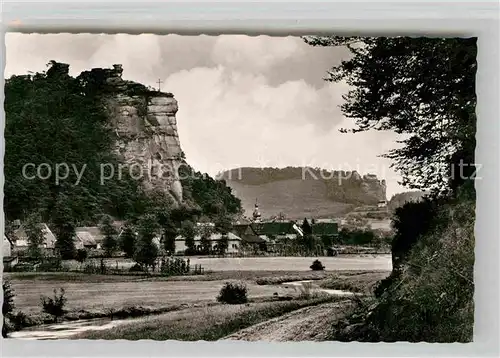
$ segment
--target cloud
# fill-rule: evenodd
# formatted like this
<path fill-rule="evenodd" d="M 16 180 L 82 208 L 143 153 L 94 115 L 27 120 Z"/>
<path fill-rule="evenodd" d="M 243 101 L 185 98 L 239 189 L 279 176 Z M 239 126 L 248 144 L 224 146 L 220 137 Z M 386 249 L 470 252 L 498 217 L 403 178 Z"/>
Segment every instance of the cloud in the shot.
<path fill-rule="evenodd" d="M 331 48 L 311 47 L 297 37 L 243 36 L 232 35 L 222 36 L 137 35 L 55 34 L 46 35 L 8 33 L 6 37 L 7 57 L 5 75 L 22 74 L 28 71 L 43 71 L 51 59 L 71 64 L 70 71 L 73 76 L 93 67 L 109 67 L 119 62 L 124 68 L 123 78 L 154 86 L 159 78 L 163 81 L 162 89 L 173 93 L 179 102 L 178 123 L 181 144 L 190 163 L 200 170 L 213 174 L 220 170 L 243 166 L 286 166 L 315 165 L 333 169 L 341 165 L 360 166 L 360 173 L 376 166 L 380 175 L 397 177 L 388 167 L 389 161 L 376 157 L 394 146 L 394 135 L 390 133 L 371 132 L 354 135 L 341 134 L 337 131 L 340 125 L 352 125 L 343 116 L 339 107 L 347 87 L 342 83 L 330 83 L 323 81 L 326 71 L 348 56 L 346 48 Z"/>
<path fill-rule="evenodd" d="M 302 50 L 298 43 L 299 39 L 291 37 L 275 37 L 265 36 L 251 37 L 244 35 L 233 35 L 231 36 L 222 36 L 218 37 L 212 51 L 212 58 L 214 62 L 231 69 L 254 73 L 261 73 L 275 65 L 285 61 L 295 55 L 299 55 Z"/>

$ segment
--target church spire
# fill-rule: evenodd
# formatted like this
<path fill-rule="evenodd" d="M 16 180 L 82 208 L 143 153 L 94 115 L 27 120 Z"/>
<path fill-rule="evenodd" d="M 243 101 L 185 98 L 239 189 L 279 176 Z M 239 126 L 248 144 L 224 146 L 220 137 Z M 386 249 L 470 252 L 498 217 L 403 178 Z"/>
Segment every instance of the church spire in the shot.
<path fill-rule="evenodd" d="M 259 222 L 261 219 L 261 215 L 259 211 L 257 199 L 256 198 L 255 207 L 253 213 L 253 221 L 255 222 Z"/>

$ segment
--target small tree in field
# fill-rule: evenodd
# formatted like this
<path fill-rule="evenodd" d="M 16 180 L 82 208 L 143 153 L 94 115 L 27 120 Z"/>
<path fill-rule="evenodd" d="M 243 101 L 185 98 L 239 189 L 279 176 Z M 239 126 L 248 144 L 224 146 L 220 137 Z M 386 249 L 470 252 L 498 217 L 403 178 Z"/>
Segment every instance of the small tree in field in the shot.
<path fill-rule="evenodd" d="M 59 317 L 63 316 L 65 312 L 64 307 L 67 301 L 65 294 L 65 290 L 61 287 L 59 294 L 55 288 L 54 291 L 54 296 L 53 298 L 45 296 L 41 296 L 41 301 L 43 312 L 47 313 L 53 316 L 56 321 Z"/>
<path fill-rule="evenodd" d="M 226 303 L 231 304 L 242 304 L 248 302 L 247 293 L 247 288 L 245 284 L 241 283 L 237 283 L 227 282 L 221 289 L 217 299 L 218 302 Z"/>

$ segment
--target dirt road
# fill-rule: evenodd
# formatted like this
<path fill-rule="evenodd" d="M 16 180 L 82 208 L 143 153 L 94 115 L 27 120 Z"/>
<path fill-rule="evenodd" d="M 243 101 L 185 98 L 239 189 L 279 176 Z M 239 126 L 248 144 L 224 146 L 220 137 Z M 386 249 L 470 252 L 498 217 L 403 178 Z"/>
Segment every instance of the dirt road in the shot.
<path fill-rule="evenodd" d="M 273 341 L 277 342 L 294 341 L 324 341 L 327 337 L 329 330 L 333 322 L 341 318 L 345 313 L 350 304 L 349 300 L 339 302 L 329 303 L 311 307 L 307 307 L 250 327 L 237 332 L 228 336 L 223 339 L 232 340 L 257 341 Z"/>

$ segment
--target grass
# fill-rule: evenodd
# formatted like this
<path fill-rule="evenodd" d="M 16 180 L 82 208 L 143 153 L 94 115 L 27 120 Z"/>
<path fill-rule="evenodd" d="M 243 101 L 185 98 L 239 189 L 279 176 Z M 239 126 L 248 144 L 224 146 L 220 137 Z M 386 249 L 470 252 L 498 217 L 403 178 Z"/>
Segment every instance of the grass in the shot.
<path fill-rule="evenodd" d="M 112 340 L 117 339 L 138 340 L 142 339 L 195 341 L 199 340 L 214 341 L 225 337 L 235 332 L 253 325 L 285 314 L 298 309 L 336 300 L 331 297 L 321 297 L 309 300 L 297 300 L 282 302 L 273 302 L 238 305 L 221 305 L 169 313 L 159 316 L 145 318 L 130 324 L 126 324 L 106 330 L 98 331 L 91 331 L 75 336 L 74 339 L 101 339 Z"/>
<path fill-rule="evenodd" d="M 387 277 L 391 273 L 386 271 L 375 271 L 371 272 L 347 273 L 337 273 L 318 283 L 321 288 L 347 291 L 361 293 L 365 293 L 372 294 L 374 288 L 379 281 Z"/>
<path fill-rule="evenodd" d="M 158 308 L 184 303 L 188 304 L 204 302 L 214 302 L 216 297 L 224 283 L 229 280 L 236 280 L 246 282 L 248 289 L 249 299 L 254 301 L 259 298 L 272 296 L 278 289 L 274 286 L 285 282 L 305 280 L 317 280 L 319 285 L 324 288 L 348 290 L 355 292 L 363 292 L 377 281 L 387 276 L 388 272 L 347 271 L 333 272 L 267 271 L 225 271 L 210 273 L 202 276 L 158 277 L 152 277 L 93 275 L 74 273 L 9 273 L 5 275 L 10 279 L 16 294 L 15 302 L 18 309 L 28 314 L 40 312 L 40 295 L 51 295 L 54 288 L 65 288 L 68 299 L 67 307 L 71 312 L 84 310 L 98 315 L 110 309 L 119 310 L 125 307 L 135 307 Z"/>

